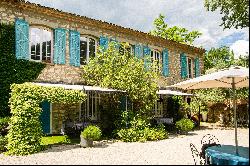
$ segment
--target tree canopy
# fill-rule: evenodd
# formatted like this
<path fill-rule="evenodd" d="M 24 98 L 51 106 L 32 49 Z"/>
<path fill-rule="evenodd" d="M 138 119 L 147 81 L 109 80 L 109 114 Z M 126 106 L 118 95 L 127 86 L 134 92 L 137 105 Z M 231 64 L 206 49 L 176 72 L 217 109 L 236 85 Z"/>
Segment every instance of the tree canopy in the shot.
<path fill-rule="evenodd" d="M 198 31 L 193 31 L 189 32 L 186 28 L 176 26 L 170 27 L 169 26 L 165 21 L 165 16 L 161 14 L 160 13 L 159 17 L 154 20 L 154 29 L 149 32 L 152 35 L 164 38 L 165 39 L 172 40 L 177 42 L 184 43 L 192 45 L 192 44 L 196 38 L 203 34 L 202 33 Z"/>
<path fill-rule="evenodd" d="M 83 67 L 83 73 L 82 77 L 86 80 L 87 84 L 100 86 L 103 87 L 112 88 L 126 91 L 127 95 L 133 103 L 133 108 L 139 112 L 147 110 L 151 110 L 152 107 L 157 98 L 156 92 L 158 88 L 157 82 L 158 76 L 154 69 L 154 63 L 150 64 L 149 68 L 145 68 L 145 63 L 143 62 L 147 59 L 139 59 L 133 56 L 128 50 L 129 44 L 121 44 L 120 46 L 114 42 L 111 42 L 108 47 L 106 51 L 100 49 L 97 53 L 96 57 L 91 59 L 88 64 Z M 123 49 L 118 49 L 118 47 L 123 47 Z"/>
<path fill-rule="evenodd" d="M 223 15 L 222 20 L 222 24 L 219 26 L 223 26 L 225 30 L 226 29 L 228 28 L 229 29 L 233 27 L 237 29 L 240 28 L 250 27 L 249 26 L 249 0 L 205 0 L 205 4 L 204 4 L 208 11 L 214 11 L 218 9 L 220 10 L 220 15 L 221 13 Z"/>

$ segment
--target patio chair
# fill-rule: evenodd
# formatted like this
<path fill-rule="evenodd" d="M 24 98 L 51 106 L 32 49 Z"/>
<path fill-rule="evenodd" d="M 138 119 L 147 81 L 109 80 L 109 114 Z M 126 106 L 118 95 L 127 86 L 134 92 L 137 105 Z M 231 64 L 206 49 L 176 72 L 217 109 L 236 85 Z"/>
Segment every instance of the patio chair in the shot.
<path fill-rule="evenodd" d="M 208 147 L 215 146 L 221 146 L 220 143 L 220 142 L 214 135 L 210 134 L 206 134 L 206 136 L 205 134 L 201 140 L 201 146 L 202 144 L 200 156 L 204 159 L 205 159 L 205 151 Z"/>
<path fill-rule="evenodd" d="M 200 153 L 197 149 L 194 144 L 190 143 L 190 147 L 192 154 L 192 155 L 195 165 L 204 165 L 205 164 L 205 160 L 200 156 Z"/>
<path fill-rule="evenodd" d="M 205 134 L 201 140 L 201 145 L 208 144 L 220 144 L 220 140 L 219 142 L 218 138 L 215 138 L 217 137 L 211 134 L 206 134 L 206 136 Z"/>

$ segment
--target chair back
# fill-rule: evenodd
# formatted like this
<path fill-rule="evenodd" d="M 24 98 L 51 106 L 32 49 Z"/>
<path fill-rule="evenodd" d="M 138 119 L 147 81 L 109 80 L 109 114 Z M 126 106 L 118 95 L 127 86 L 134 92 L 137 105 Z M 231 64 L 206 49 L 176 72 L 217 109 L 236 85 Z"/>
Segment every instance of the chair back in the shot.
<path fill-rule="evenodd" d="M 206 134 L 206 136 L 205 134 L 201 140 L 201 145 L 208 144 L 220 144 L 220 140 L 219 142 L 218 137 L 217 139 L 214 135 L 210 134 Z"/>
<path fill-rule="evenodd" d="M 200 153 L 197 149 L 194 144 L 190 143 L 190 147 L 192 154 L 192 155 L 195 165 L 204 165 L 204 160 L 201 158 Z"/>

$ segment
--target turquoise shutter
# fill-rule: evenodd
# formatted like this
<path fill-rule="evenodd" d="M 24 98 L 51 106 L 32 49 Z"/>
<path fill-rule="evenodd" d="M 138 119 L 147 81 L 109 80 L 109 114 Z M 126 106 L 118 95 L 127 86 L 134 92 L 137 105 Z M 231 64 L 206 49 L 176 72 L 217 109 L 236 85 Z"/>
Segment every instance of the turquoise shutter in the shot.
<path fill-rule="evenodd" d="M 43 133 L 48 134 L 50 133 L 50 117 L 51 119 L 50 114 L 50 103 L 47 101 L 45 101 L 41 103 L 42 112 L 40 116 L 41 126 L 42 124 Z"/>
<path fill-rule="evenodd" d="M 143 49 L 144 62 L 144 66 L 147 70 L 149 68 L 151 61 L 150 57 L 151 53 L 151 51 L 149 47 L 148 46 L 144 46 Z"/>
<path fill-rule="evenodd" d="M 180 57 L 181 63 L 181 77 L 183 78 L 187 78 L 187 58 L 185 54 L 183 52 Z"/>
<path fill-rule="evenodd" d="M 135 55 L 135 57 L 140 58 L 138 59 L 142 58 L 143 54 L 142 47 L 140 44 L 136 44 L 135 47 L 134 51 Z"/>
<path fill-rule="evenodd" d="M 79 67 L 80 65 L 80 33 L 76 31 L 69 31 L 69 40 L 70 56 L 70 65 Z"/>
<path fill-rule="evenodd" d="M 195 61 L 195 77 L 199 77 L 200 75 L 200 71 L 199 58 L 196 58 Z"/>
<path fill-rule="evenodd" d="M 166 49 L 164 50 L 163 51 L 163 76 L 167 77 L 168 75 L 169 77 L 169 65 L 168 50 Z"/>
<path fill-rule="evenodd" d="M 66 46 L 66 30 L 61 28 L 56 28 L 54 31 L 54 53 L 53 62 L 56 64 L 65 64 L 65 60 L 66 50 L 65 52 Z"/>
<path fill-rule="evenodd" d="M 106 51 L 108 47 L 108 38 L 103 36 L 100 36 L 100 44 L 101 50 L 102 50 Z"/>
<path fill-rule="evenodd" d="M 29 58 L 29 25 L 25 20 L 17 19 L 15 21 L 15 42 L 16 58 L 19 59 L 24 59 L 28 60 Z"/>

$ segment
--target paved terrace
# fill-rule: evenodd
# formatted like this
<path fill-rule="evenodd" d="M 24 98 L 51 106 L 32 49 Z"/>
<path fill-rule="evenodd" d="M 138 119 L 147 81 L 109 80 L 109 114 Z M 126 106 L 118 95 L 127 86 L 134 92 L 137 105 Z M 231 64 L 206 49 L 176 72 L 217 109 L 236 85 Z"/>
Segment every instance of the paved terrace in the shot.
<path fill-rule="evenodd" d="M 188 134 L 190 135 L 170 135 L 170 138 L 165 140 L 142 143 L 126 143 L 118 141 L 111 141 L 113 140 L 99 142 L 95 142 L 95 148 L 80 148 L 79 144 L 77 145 L 58 145 L 39 153 L 27 156 L 5 156 L 0 153 L 0 165 L 14 164 L 25 165 L 43 164 L 46 165 L 61 164 L 65 165 L 70 164 L 77 164 L 86 165 L 90 164 L 101 165 L 112 165 L 116 164 L 123 165 L 134 165 L 138 164 L 149 165 L 194 165 L 194 164 L 189 145 L 191 143 L 196 145 L 197 149 L 201 148 L 200 141 L 203 135 L 210 133 L 216 135 L 222 144 L 229 144 L 234 145 L 234 129 L 215 126 L 207 125 L 200 130 L 196 130 Z M 239 146 L 249 147 L 249 128 L 238 128 L 238 138 Z"/>

